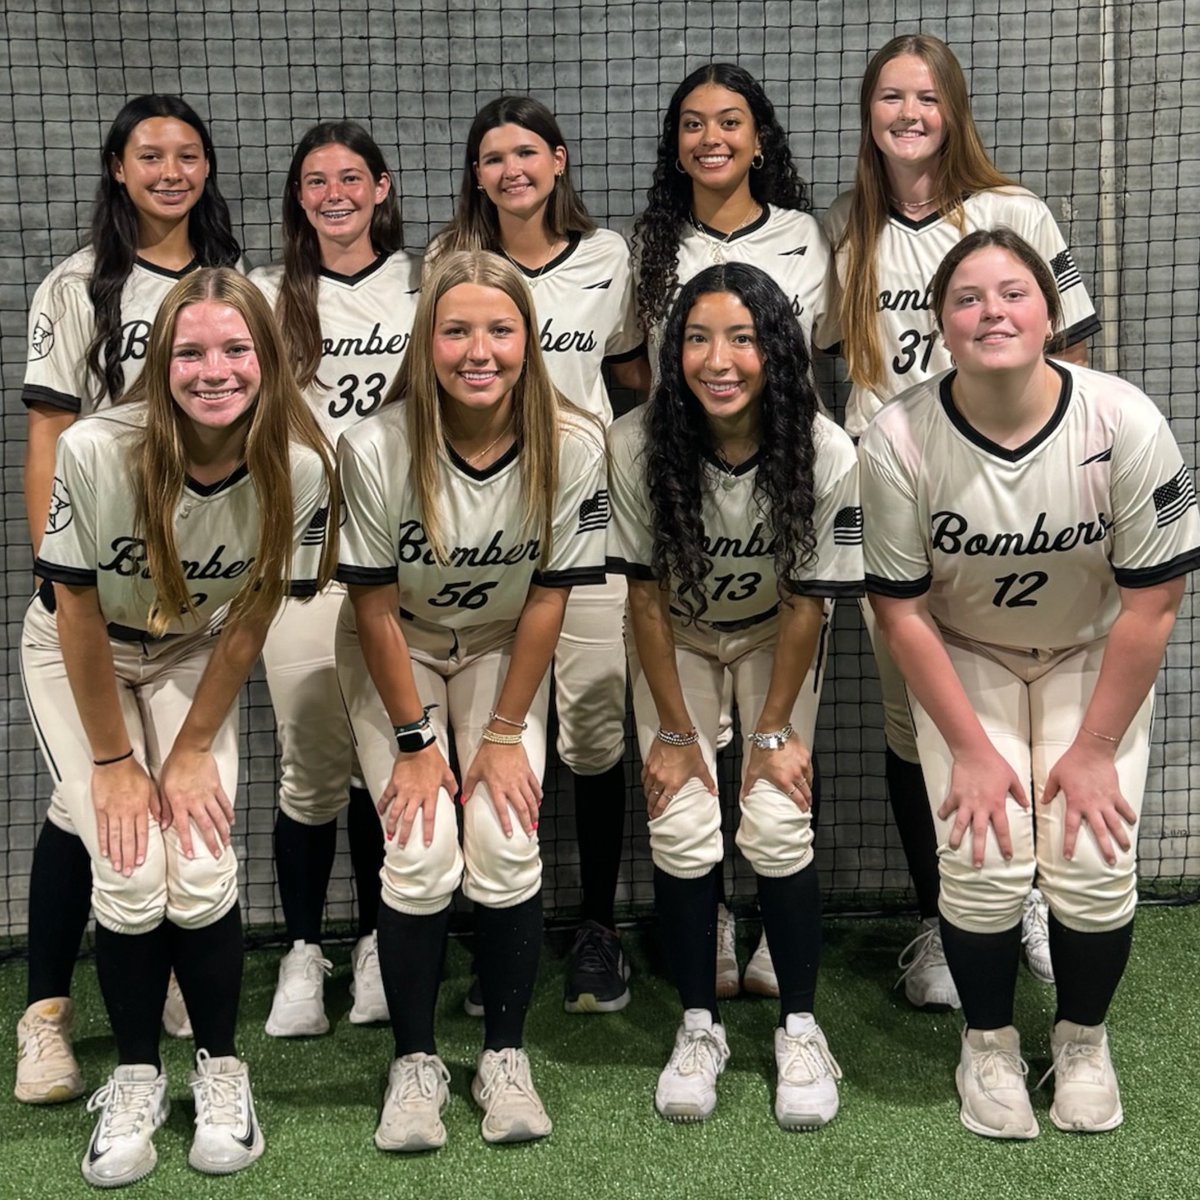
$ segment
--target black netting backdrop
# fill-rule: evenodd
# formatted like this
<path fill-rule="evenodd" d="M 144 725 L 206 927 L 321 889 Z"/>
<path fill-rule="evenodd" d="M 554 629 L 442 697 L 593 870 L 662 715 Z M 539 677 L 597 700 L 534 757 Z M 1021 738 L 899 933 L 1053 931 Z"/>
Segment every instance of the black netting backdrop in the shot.
<path fill-rule="evenodd" d="M 0 363 L 5 391 L 4 507 L 6 659 L 0 835 L 0 938 L 19 946 L 25 931 L 29 863 L 49 791 L 22 699 L 16 647 L 31 580 L 21 483 L 25 415 L 20 403 L 29 298 L 50 267 L 76 248 L 88 221 L 103 133 L 128 96 L 150 91 L 182 93 L 210 121 L 224 189 L 251 265 L 279 256 L 279 198 L 293 142 L 314 121 L 346 117 L 366 123 L 397 173 L 409 248 L 417 252 L 450 213 L 468 124 L 479 105 L 501 91 L 529 91 L 550 105 L 563 125 L 584 198 L 598 222 L 620 228 L 638 211 L 650 178 L 663 103 L 684 74 L 708 59 L 736 60 L 765 82 L 820 214 L 852 179 L 858 136 L 855 95 L 869 55 L 897 32 L 921 30 L 947 39 L 968 72 L 977 123 L 1000 168 L 1046 198 L 1072 249 L 1105 325 L 1091 360 L 1144 388 L 1166 411 L 1190 466 L 1196 456 L 1200 225 L 1200 2 L 1063 4 L 1047 0 L 818 0 L 814 2 L 634 3 L 503 0 L 475 7 L 438 0 L 258 0 L 89 0 L 43 0 L 0 8 L 0 137 L 14 170 L 0 194 Z M 855 606 L 840 606 L 816 744 L 825 780 L 817 858 L 829 904 L 842 909 L 904 905 L 908 880 L 884 795 L 882 719 L 872 657 Z M 1187 600 L 1162 672 L 1148 793 L 1139 832 L 1144 894 L 1194 897 L 1200 869 L 1197 628 Z M 244 867 L 244 913 L 264 933 L 281 922 L 270 856 L 276 767 L 271 710 L 264 684 L 256 677 L 243 698 L 243 768 L 236 842 Z M 566 773 L 550 767 L 541 826 L 549 914 L 569 917 L 578 900 L 572 805 Z M 619 901 L 633 914 L 650 903 L 650 869 L 633 742 L 627 756 L 630 832 Z M 329 918 L 347 920 L 353 904 L 347 859 L 341 856 L 330 891 Z M 749 896 L 748 873 L 730 857 L 728 871 L 734 898 Z M 840 411 L 839 387 L 831 378 L 829 400 Z"/>

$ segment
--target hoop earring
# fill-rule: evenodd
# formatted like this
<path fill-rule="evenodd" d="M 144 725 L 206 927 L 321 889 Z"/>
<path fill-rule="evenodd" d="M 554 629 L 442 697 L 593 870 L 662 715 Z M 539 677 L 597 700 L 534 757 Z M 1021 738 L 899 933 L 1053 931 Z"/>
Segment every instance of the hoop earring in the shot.
<path fill-rule="evenodd" d="M 760 170 L 766 161 L 761 151 L 752 156 L 750 166 L 752 170 Z"/>
<path fill-rule="evenodd" d="M 678 173 L 686 175 L 687 173 L 686 168 L 684 168 L 679 158 L 677 158 L 674 165 L 675 169 Z"/>

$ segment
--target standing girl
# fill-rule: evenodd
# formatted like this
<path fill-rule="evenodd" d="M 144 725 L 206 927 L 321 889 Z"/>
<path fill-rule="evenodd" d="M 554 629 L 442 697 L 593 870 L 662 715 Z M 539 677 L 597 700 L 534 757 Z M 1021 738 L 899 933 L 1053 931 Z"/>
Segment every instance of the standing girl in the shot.
<path fill-rule="evenodd" d="M 1082 364 L 1086 362 L 1086 341 L 1100 325 L 1072 257 L 1045 203 L 1001 174 L 987 156 L 974 124 L 962 69 L 947 45 L 930 35 L 895 37 L 870 60 L 860 91 L 861 138 L 854 188 L 837 199 L 826 217 L 826 229 L 835 248 L 840 334 L 834 329 L 826 345 L 839 340 L 852 382 L 844 424 L 856 439 L 887 400 L 952 365 L 930 302 L 931 278 L 945 254 L 970 230 L 1005 225 L 1020 233 L 1052 267 L 1062 299 L 1065 320 L 1057 345 L 1067 347 L 1061 357 Z M 893 812 L 917 895 L 922 929 L 901 957 L 906 995 L 914 1006 L 935 1009 L 959 1006 L 942 952 L 937 923 L 938 874 L 933 830 L 903 684 L 881 641 L 873 636 L 883 695 L 887 746 L 885 771 Z M 1030 964 L 1037 975 L 1052 978 L 1045 936 L 1045 907 L 1035 889 L 1026 910 L 1026 937 Z"/>
<path fill-rule="evenodd" d="M 29 352 L 22 399 L 29 413 L 23 489 L 34 555 L 38 554 L 51 505 L 57 439 L 79 416 L 115 401 L 138 378 L 146 358 L 151 326 L 161 301 L 179 279 L 199 266 L 233 266 L 240 250 L 231 230 L 229 211 L 217 185 L 217 159 L 206 126 L 188 104 L 176 96 L 148 95 L 129 100 L 114 120 L 101 151 L 101 175 L 93 205 L 90 243 L 57 266 L 36 290 L 29 318 Z M 69 996 L 73 968 L 88 915 L 91 881 L 88 853 L 56 793 L 35 849 L 30 882 L 28 1007 L 18 1028 L 17 1098 L 34 1104 L 72 1099 L 83 1091 L 83 1082 L 71 1048 L 72 1005 Z M 178 1005 L 172 1031 L 185 1029 L 186 1015 Z M 53 591 L 46 586 L 43 599 L 53 612 Z"/>
<path fill-rule="evenodd" d="M 505 95 L 486 104 L 476 116 L 468 136 L 460 196 L 454 220 L 439 235 L 431 252 L 480 249 L 502 254 L 521 272 L 535 299 L 540 327 L 535 332 L 549 375 L 562 394 L 607 425 L 613 416 L 601 369 L 608 363 L 618 384 L 644 392 L 648 372 L 634 310 L 629 248 L 618 234 L 596 227 L 573 187 L 565 141 L 554 117 L 537 99 Z M 628 968 L 615 927 L 614 905 L 624 833 L 626 791 L 623 767 L 626 681 L 623 649 L 624 579 L 613 575 L 603 584 L 572 589 L 554 661 L 559 756 L 572 772 L 582 892 L 582 923 L 571 952 L 564 1004 L 567 1012 L 614 1012 L 629 1003 Z"/>
<path fill-rule="evenodd" d="M 1063 316 L 1053 277 L 1041 253 L 1010 229 L 972 232 L 949 253 L 934 277 L 930 299 L 941 336 L 958 366 L 911 390 L 877 417 L 862 440 L 863 496 L 867 519 L 867 581 L 881 630 L 908 687 L 937 836 L 942 940 L 966 1019 L 956 1077 L 964 1126 L 987 1137 L 1030 1138 L 1038 1133 L 1012 1013 L 1024 900 L 1036 872 L 1050 907 L 1049 940 L 1057 997 L 1050 1047 L 1056 1086 L 1050 1117 L 1060 1129 L 1100 1133 L 1121 1123 L 1123 1112 L 1104 1019 L 1128 959 L 1137 894 L 1134 838 L 1147 772 L 1153 685 L 1184 589 L 1186 573 L 1200 566 L 1200 529 L 1193 480 L 1162 416 L 1147 397 L 1119 379 L 1043 357 Z"/>
<path fill-rule="evenodd" d="M 763 921 L 780 988 L 775 1113 L 784 1128 L 815 1129 L 837 1113 L 839 1070 L 813 1014 L 821 931 L 820 895 L 812 851 L 810 750 L 818 705 L 827 605 L 832 598 L 862 593 L 862 526 L 854 449 L 847 437 L 818 411 L 806 346 L 785 292 L 758 268 L 732 263 L 708 268 L 685 285 L 665 327 L 658 383 L 649 405 L 616 421 L 610 435 L 613 520 L 608 556 L 630 577 L 630 669 L 649 817 L 656 903 L 684 1013 L 672 1054 L 658 1081 L 655 1106 L 668 1120 L 704 1120 L 716 1106 L 716 1081 L 730 1053 L 718 1015 L 715 965 L 718 883 L 724 851 L 714 773 L 725 674 L 730 673 L 746 739 L 737 843 L 754 869 Z"/>
<path fill-rule="evenodd" d="M 488 252 L 443 254 L 425 282 L 408 353 L 382 412 L 341 438 L 338 461 L 348 509 L 338 574 L 351 591 L 338 632 L 338 673 L 367 783 L 384 819 L 387 838 L 379 928 L 380 961 L 396 1047 L 375 1144 L 390 1151 L 434 1149 L 446 1140 L 440 1113 L 448 1098 L 448 1072 L 436 1052 L 434 1017 L 453 894 L 465 869 L 464 892 L 474 903 L 486 1035 L 471 1093 L 484 1112 L 482 1134 L 491 1143 L 547 1136 L 552 1126 L 534 1087 L 522 1038 L 541 946 L 541 864 L 536 832 L 544 763 L 548 673 L 571 586 L 598 583 L 603 576 L 607 506 L 602 438 L 550 383 L 538 344 L 530 292 L 513 265 Z M 447 764 L 452 730 L 462 787 Z M 463 802 L 463 847 L 460 853 L 454 799 Z"/>
<path fill-rule="evenodd" d="M 303 396 L 331 443 L 379 407 L 403 359 L 419 290 L 420 263 L 403 252 L 400 211 L 391 175 L 371 135 L 353 121 L 314 125 L 297 144 L 285 184 L 283 202 L 284 261 L 250 274 L 272 304 Z M 279 806 L 274 833 L 276 875 L 291 949 L 282 961 L 266 1031 L 273 1036 L 316 1035 L 329 1029 L 323 998 L 324 977 L 331 967 L 321 949 L 321 923 L 336 847 L 337 818 L 349 796 L 348 833 L 357 894 L 358 938 L 352 957 L 354 1003 L 348 1018 L 356 1024 L 387 1019 L 375 937 L 383 850 L 381 828 L 367 791 L 352 775 L 353 755 L 349 725 L 337 691 L 333 636 L 345 589 L 335 584 L 309 603 L 285 600 L 264 647 L 264 666 L 276 716 L 281 762 Z"/>
<path fill-rule="evenodd" d="M 269 310 L 257 290 L 231 269 L 191 273 L 168 294 L 149 334 L 146 371 L 124 404 L 74 425 L 59 441 L 52 502 L 36 570 L 55 587 L 56 615 L 36 596 L 27 610 L 21 643 L 22 673 L 31 717 L 60 802 L 86 846 L 92 866 L 97 972 L 117 1045 L 119 1065 L 88 1106 L 100 1114 L 81 1170 L 98 1187 L 138 1180 L 156 1165 L 152 1135 L 168 1114 L 167 1083 L 158 1054 L 159 1020 L 172 966 L 189 1006 L 196 1041 L 196 1132 L 188 1162 L 200 1171 L 223 1175 L 248 1165 L 263 1152 L 246 1070 L 234 1047 L 243 958 L 236 860 L 229 843 L 237 776 L 237 698 L 284 591 L 311 595 L 332 570 L 334 549 L 325 540 L 334 477 L 326 449 L 295 388 Z"/>

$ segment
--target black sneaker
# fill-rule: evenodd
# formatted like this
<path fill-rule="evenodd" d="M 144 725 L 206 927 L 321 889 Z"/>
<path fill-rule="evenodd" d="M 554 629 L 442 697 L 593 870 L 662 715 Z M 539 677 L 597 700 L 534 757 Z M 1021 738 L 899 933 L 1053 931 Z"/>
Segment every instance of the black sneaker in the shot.
<path fill-rule="evenodd" d="M 476 1018 L 482 1018 L 485 1013 L 482 989 L 478 975 L 473 974 L 468 991 L 464 998 L 463 1005 L 465 1013 L 469 1016 Z"/>
<path fill-rule="evenodd" d="M 581 926 L 571 950 L 571 964 L 564 1002 L 567 1013 L 599 1013 L 620 1011 L 629 1003 L 630 994 L 627 984 L 630 972 L 618 934 L 589 919 Z"/>

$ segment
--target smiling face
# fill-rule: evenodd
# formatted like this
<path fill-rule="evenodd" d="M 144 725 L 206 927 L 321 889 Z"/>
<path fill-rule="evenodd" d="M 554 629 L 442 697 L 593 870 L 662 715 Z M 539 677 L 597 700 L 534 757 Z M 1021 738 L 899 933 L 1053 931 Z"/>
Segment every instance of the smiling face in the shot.
<path fill-rule="evenodd" d="M 501 213 L 527 218 L 541 213 L 566 165 L 566 151 L 564 146 L 552 147 L 537 134 L 519 125 L 508 123 L 489 130 L 482 138 L 475 168 L 476 179 L 488 197 Z"/>
<path fill-rule="evenodd" d="M 142 222 L 174 223 L 184 219 L 203 194 L 210 167 L 199 132 L 183 121 L 172 117 L 153 117 L 139 122 L 131 132 L 121 154 L 113 158 L 111 166 L 113 177 L 123 185 Z"/>
<path fill-rule="evenodd" d="M 681 368 L 685 382 L 712 422 L 731 424 L 738 418 L 754 418 L 765 380 L 764 361 L 758 342 L 753 317 L 737 295 L 727 292 L 700 294 L 688 314 L 683 333 Z"/>
<path fill-rule="evenodd" d="M 988 246 L 967 255 L 950 278 L 939 317 L 945 342 L 960 371 L 967 375 L 1027 368 L 1042 359 L 1053 326 L 1045 296 L 1029 267 L 1009 251 L 998 246 Z"/>
<path fill-rule="evenodd" d="M 945 127 L 938 94 L 930 68 L 923 59 L 915 55 L 899 55 L 886 63 L 881 70 L 871 101 L 871 135 L 889 167 L 911 168 L 929 165 L 936 161 L 945 140 Z"/>
<path fill-rule="evenodd" d="M 338 143 L 328 143 L 306 155 L 301 166 L 297 192 L 298 200 L 320 243 L 346 251 L 365 239 L 369 247 L 370 229 L 375 209 L 388 195 L 391 183 L 387 175 L 376 181 L 362 156 Z"/>
<path fill-rule="evenodd" d="M 175 403 L 189 420 L 200 430 L 223 430 L 232 427 L 249 414 L 259 392 L 261 375 L 254 344 L 243 316 L 235 307 L 217 301 L 205 300 L 181 309 L 176 321 L 171 353 L 169 388 Z"/>
<path fill-rule="evenodd" d="M 501 289 L 472 283 L 463 283 L 450 288 L 438 301 L 435 309 L 432 354 L 436 376 L 445 398 L 466 409 L 480 412 L 511 401 L 510 395 L 523 370 L 527 338 L 525 324 L 514 301 Z"/>
<path fill-rule="evenodd" d="M 746 99 L 739 93 L 717 84 L 705 84 L 691 91 L 681 103 L 677 151 L 679 163 L 691 178 L 694 185 L 728 195 L 746 183 L 752 160 L 761 150 L 755 124 Z"/>

